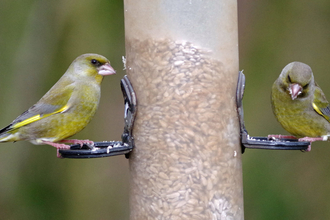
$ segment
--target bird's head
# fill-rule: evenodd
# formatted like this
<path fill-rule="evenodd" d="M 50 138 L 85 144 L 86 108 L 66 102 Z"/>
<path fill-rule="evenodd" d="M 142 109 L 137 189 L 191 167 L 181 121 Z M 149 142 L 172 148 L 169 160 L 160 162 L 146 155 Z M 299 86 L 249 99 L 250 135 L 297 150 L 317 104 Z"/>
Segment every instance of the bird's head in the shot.
<path fill-rule="evenodd" d="M 84 54 L 76 58 L 71 65 L 72 68 L 73 66 L 73 72 L 81 77 L 95 78 L 97 81 L 101 82 L 103 78 L 103 76 L 107 75 L 111 75 L 116 73 L 115 71 L 110 64 L 110 62 L 108 59 L 101 55 L 89 53 L 90 54 Z"/>
<path fill-rule="evenodd" d="M 311 86 L 314 82 L 313 74 L 311 68 L 307 65 L 303 63 L 299 62 L 293 62 L 285 66 L 281 73 L 280 78 L 280 82 L 282 89 L 286 91 L 291 97 L 292 100 L 294 100 L 298 97 L 304 97 L 308 95 L 308 94 L 313 91 L 310 91 Z"/>

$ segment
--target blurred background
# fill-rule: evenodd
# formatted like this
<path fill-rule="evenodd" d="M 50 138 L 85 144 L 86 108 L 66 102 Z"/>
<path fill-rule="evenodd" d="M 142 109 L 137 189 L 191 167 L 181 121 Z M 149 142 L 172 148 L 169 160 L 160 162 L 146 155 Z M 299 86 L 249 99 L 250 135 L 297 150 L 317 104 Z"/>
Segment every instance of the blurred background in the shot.
<path fill-rule="evenodd" d="M 79 55 L 89 52 L 98 53 L 106 56 L 117 71 L 116 75 L 104 78 L 102 89 L 102 97 L 99 108 L 92 122 L 74 138 L 89 139 L 96 141 L 111 140 L 119 140 L 123 129 L 123 100 L 119 83 L 124 74 L 121 58 L 125 54 L 123 0 L 51 0 L 47 1 L 27 0 L 0 0 L 0 127 L 4 127 L 38 100 L 62 75 L 73 60 Z M 128 201 L 129 177 L 128 161 L 122 156 L 90 160 L 56 159 L 56 149 L 49 146 L 35 146 L 25 141 L 15 143 L 2 143 L 0 147 L 0 219 L 129 219 Z M 239 0 L 239 33 L 240 67 L 246 75 L 246 86 L 244 100 L 245 123 L 250 135 L 263 136 L 270 134 L 287 134 L 276 121 L 271 111 L 270 98 L 270 90 L 273 83 L 285 65 L 293 61 L 305 62 L 312 67 L 316 80 L 330 99 L 329 75 L 330 27 L 330 2 L 326 0 L 307 1 Z M 328 200 L 330 193 L 330 143 L 315 142 L 310 153 L 286 151 L 247 150 L 243 157 L 245 219 L 263 220 L 280 219 L 330 219 L 330 204 Z"/>

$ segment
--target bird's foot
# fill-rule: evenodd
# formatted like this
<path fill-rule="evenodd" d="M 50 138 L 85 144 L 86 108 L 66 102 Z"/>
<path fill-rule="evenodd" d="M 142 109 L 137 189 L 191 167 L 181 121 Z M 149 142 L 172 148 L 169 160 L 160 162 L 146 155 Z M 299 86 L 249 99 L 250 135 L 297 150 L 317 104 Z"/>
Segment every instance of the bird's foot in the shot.
<path fill-rule="evenodd" d="M 311 142 L 318 141 L 325 141 L 328 139 L 324 137 L 305 137 L 303 138 L 299 138 L 298 141 L 303 142 L 309 142 L 313 143 Z M 306 150 L 304 151 L 308 152 L 311 151 L 311 143 Z"/>
<path fill-rule="evenodd" d="M 308 142 L 320 141 L 324 141 L 326 140 L 322 137 L 306 137 L 302 138 L 299 138 L 298 141 L 305 142 L 303 141 Z"/>
<path fill-rule="evenodd" d="M 285 139 L 298 139 L 294 136 L 290 135 L 269 135 L 267 136 L 268 140 Z"/>
<path fill-rule="evenodd" d="M 94 146 L 94 142 L 89 140 L 84 140 L 70 139 L 66 139 L 68 140 L 64 140 L 58 141 L 64 143 L 79 144 L 81 148 L 84 144 L 87 145 L 91 150 Z M 48 141 L 43 141 L 44 144 L 47 144 L 52 146 L 56 148 L 57 148 L 57 157 L 60 158 L 61 158 L 61 156 L 59 152 L 60 149 L 70 149 L 70 146 L 65 144 L 56 143 Z"/>
<path fill-rule="evenodd" d="M 87 145 L 91 150 L 94 146 L 94 142 L 87 139 L 85 140 L 69 139 L 64 139 L 66 140 L 62 140 L 59 142 L 68 143 L 75 144 L 79 144 L 81 148 L 84 144 Z"/>
<path fill-rule="evenodd" d="M 44 144 L 47 144 L 52 146 L 58 149 L 70 149 L 70 146 L 65 144 L 61 144 L 48 141 L 43 141 Z"/>

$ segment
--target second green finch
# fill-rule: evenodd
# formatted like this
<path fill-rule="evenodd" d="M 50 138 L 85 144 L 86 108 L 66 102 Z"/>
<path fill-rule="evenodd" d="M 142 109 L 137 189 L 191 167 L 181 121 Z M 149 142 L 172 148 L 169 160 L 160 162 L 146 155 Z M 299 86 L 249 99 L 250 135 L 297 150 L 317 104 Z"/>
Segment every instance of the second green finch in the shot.
<path fill-rule="evenodd" d="M 320 140 L 323 141 L 327 141 L 330 134 L 330 110 L 329 103 L 321 89 L 314 80 L 312 69 L 306 64 L 299 62 L 293 62 L 285 66 L 279 77 L 274 83 L 272 87 L 272 105 L 274 114 L 284 129 L 293 135 L 301 141 L 306 141 L 311 142 Z"/>
<path fill-rule="evenodd" d="M 62 144 L 57 142 L 79 144 L 93 144 L 93 142 L 88 140 L 65 140 L 69 137 L 80 131 L 88 124 L 98 108 L 101 92 L 100 86 L 104 75 L 108 75 L 115 74 L 115 70 L 111 66 L 109 60 L 103 56 L 96 54 L 83 54 L 74 60 L 65 73 L 58 81 L 39 101 L 26 111 L 15 119 L 11 124 L 0 130 L 0 142 L 14 142 L 22 140 L 29 141 L 34 144 L 47 144 L 55 147 L 58 149 L 70 149 L 69 145 Z"/>

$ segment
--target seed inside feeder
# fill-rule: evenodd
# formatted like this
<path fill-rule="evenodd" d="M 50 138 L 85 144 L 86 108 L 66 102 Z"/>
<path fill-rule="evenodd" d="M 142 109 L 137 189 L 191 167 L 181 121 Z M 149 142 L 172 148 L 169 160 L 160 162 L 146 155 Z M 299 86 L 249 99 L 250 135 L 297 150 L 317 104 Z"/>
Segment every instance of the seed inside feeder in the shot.
<path fill-rule="evenodd" d="M 130 165 L 134 179 L 141 182 L 134 183 L 131 205 L 137 204 L 142 208 L 141 200 L 135 200 L 134 193 L 138 194 L 149 213 L 155 213 L 155 219 L 170 219 L 174 213 L 182 219 L 212 219 L 212 215 L 223 216 L 236 216 L 234 212 L 241 212 L 242 204 L 237 204 L 240 200 L 242 192 L 235 195 L 225 192 L 237 192 L 237 188 L 241 187 L 241 177 L 233 178 L 231 174 L 241 167 L 240 156 L 233 153 L 239 150 L 239 131 L 234 99 L 237 75 L 228 73 L 220 61 L 212 58 L 212 53 L 197 47 L 188 42 L 184 43 L 167 40 L 127 40 L 127 47 L 130 51 L 126 64 L 128 69 L 128 74 L 132 82 L 138 98 L 138 110 L 134 130 L 136 144 Z M 206 210 L 217 210 L 212 214 Z M 233 197 L 224 196 L 229 194 Z M 137 154 L 139 158 L 134 158 Z"/>

